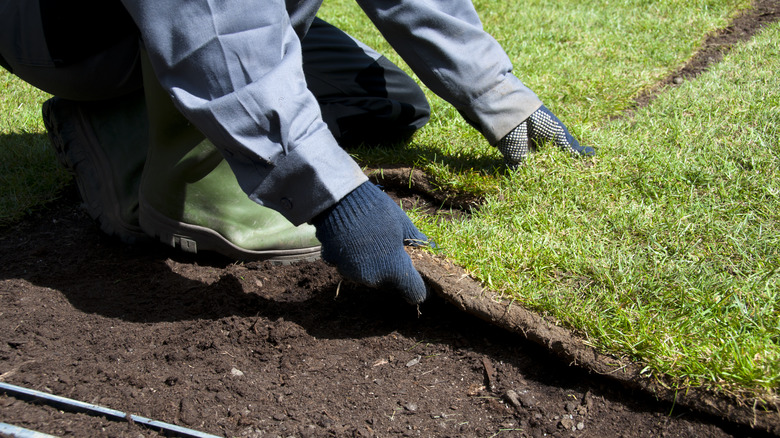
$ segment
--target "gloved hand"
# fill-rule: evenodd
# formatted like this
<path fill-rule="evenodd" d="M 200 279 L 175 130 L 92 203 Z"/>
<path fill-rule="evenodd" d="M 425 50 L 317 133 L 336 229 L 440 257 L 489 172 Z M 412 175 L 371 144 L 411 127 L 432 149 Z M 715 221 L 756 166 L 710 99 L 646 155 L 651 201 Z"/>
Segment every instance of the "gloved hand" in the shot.
<path fill-rule="evenodd" d="M 416 246 L 431 244 L 426 236 L 417 229 L 405 213 L 390 197 L 371 182 L 365 182 L 333 206 L 313 219 L 312 223 L 316 229 L 316 236 L 322 244 L 322 259 L 336 266 L 341 274 L 348 279 L 371 287 L 386 286 L 393 287 L 399 290 L 407 301 L 413 304 L 419 304 L 427 298 L 428 290 L 420 275 L 416 270 L 404 248 L 404 244 Z"/>
<path fill-rule="evenodd" d="M 564 151 L 568 151 L 576 156 L 593 156 L 597 152 L 591 147 L 582 147 L 577 140 L 573 138 L 565 126 L 549 109 L 543 105 L 529 117 L 498 142 L 496 146 L 503 155 L 507 166 L 516 167 L 523 163 L 529 151 L 529 142 L 537 147 L 545 141 L 552 141 Z"/>

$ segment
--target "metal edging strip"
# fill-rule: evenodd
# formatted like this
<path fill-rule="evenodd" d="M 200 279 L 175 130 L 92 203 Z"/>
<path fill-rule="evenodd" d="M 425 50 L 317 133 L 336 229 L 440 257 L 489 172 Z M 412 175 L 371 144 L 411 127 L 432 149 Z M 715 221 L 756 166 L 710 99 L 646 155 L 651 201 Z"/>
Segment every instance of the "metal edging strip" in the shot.
<path fill-rule="evenodd" d="M 42 401 L 50 405 L 66 410 L 104 416 L 112 420 L 125 421 L 132 421 L 143 425 L 147 427 L 175 434 L 177 436 L 188 438 L 220 438 L 218 436 L 147 418 L 122 412 L 108 408 L 63 397 L 1 382 L 0 383 L 0 391 L 19 398 L 36 401 Z"/>
<path fill-rule="evenodd" d="M 5 423 L 0 422 L 0 434 L 6 434 L 16 438 L 58 438 L 55 436 L 51 435 L 20 427 L 13 425 Z"/>

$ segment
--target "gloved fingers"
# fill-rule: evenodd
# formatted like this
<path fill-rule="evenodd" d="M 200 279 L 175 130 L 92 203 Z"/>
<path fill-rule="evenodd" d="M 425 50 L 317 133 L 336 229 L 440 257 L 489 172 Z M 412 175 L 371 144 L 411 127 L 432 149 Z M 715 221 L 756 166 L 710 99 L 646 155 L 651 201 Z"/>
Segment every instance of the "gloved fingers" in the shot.
<path fill-rule="evenodd" d="M 408 255 L 404 253 L 406 268 L 403 275 L 390 278 L 384 283 L 398 290 L 407 302 L 414 305 L 419 304 L 426 300 L 429 295 L 429 290 L 421 276 L 414 266 Z"/>
<path fill-rule="evenodd" d="M 587 146 L 583 147 L 576 139 L 575 140 L 564 126 L 564 134 L 556 136 L 555 143 L 564 151 L 576 156 L 594 156 L 596 153 L 594 148 Z"/>
<path fill-rule="evenodd" d="M 384 287 L 397 290 L 408 303 L 415 304 L 420 304 L 429 296 L 428 288 L 421 276 L 414 266 L 409 255 L 402 249 L 392 253 L 377 253 L 369 255 L 361 260 L 350 260 L 340 259 L 336 265 L 339 272 L 343 277 L 356 283 L 371 287 Z M 385 266 L 374 272 L 367 272 L 363 269 L 363 264 L 369 264 L 373 266 Z"/>
<path fill-rule="evenodd" d="M 529 142 L 526 122 L 524 121 L 498 142 L 496 146 L 503 156 L 507 166 L 512 167 L 516 167 L 523 163 L 528 155 L 529 151 Z"/>
<path fill-rule="evenodd" d="M 435 243 L 431 240 L 415 226 L 404 210 L 396 203 L 387 197 L 386 207 L 388 208 L 388 215 L 393 218 L 392 224 L 400 225 L 400 229 L 402 238 L 402 244 L 409 246 L 428 246 L 435 247 Z"/>
<path fill-rule="evenodd" d="M 576 156 L 591 156 L 595 155 L 595 149 L 591 147 L 583 147 L 570 133 L 566 127 L 546 106 L 542 105 L 528 120 L 530 126 L 529 135 L 535 142 L 541 142 L 550 140 L 554 141 L 556 145 L 564 151 Z"/>
<path fill-rule="evenodd" d="M 312 221 L 317 231 L 317 236 L 321 243 L 323 260 L 336 266 L 340 273 L 349 280 L 372 287 L 383 286 L 392 287 L 400 291 L 406 300 L 415 304 L 423 301 L 427 296 L 427 290 L 421 277 L 414 267 L 410 258 L 404 248 L 404 241 L 427 242 L 428 238 L 416 228 L 403 210 L 388 196 L 371 183 L 367 181 Z"/>
<path fill-rule="evenodd" d="M 434 248 L 437 246 L 434 241 L 430 239 L 423 233 L 406 217 L 406 220 L 404 221 L 403 240 L 404 245 L 416 247 L 427 246 Z"/>
<path fill-rule="evenodd" d="M 408 246 L 417 247 L 421 247 L 426 246 L 432 248 L 436 248 L 437 246 L 435 242 L 423 234 L 421 238 L 404 238 L 404 245 Z"/>

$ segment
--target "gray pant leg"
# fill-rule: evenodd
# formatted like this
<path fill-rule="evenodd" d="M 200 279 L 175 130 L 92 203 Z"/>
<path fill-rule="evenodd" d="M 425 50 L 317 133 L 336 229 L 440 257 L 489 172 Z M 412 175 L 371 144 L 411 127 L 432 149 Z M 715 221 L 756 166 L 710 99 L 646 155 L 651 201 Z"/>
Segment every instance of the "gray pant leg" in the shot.
<path fill-rule="evenodd" d="M 80 56 L 73 60 L 55 59 L 51 54 L 38 0 L 18 1 L 0 0 L 0 56 L 5 61 L 3 66 L 28 83 L 49 93 L 74 100 L 99 100 L 124 95 L 141 87 L 140 64 L 138 53 L 138 37 L 134 32 L 112 36 L 110 45 L 96 44 L 101 48 L 88 56 Z M 89 40 L 92 36 L 89 32 L 82 29 L 82 35 Z M 110 21 L 115 17 L 101 16 L 100 19 Z M 58 35 L 49 35 L 49 39 L 58 38 Z M 102 37 L 95 33 L 94 38 L 98 40 Z M 62 39 L 67 40 L 68 35 L 64 35 Z M 78 8 L 79 4 L 74 4 L 73 8 Z"/>
<path fill-rule="evenodd" d="M 303 56 L 303 68 L 308 87 L 319 101 L 324 121 L 342 146 L 349 146 L 362 143 L 369 144 L 385 144 L 405 140 L 429 120 L 430 110 L 426 97 L 415 81 L 395 65 L 375 51 L 351 37 L 339 29 L 319 19 L 315 19 L 302 42 Z"/>

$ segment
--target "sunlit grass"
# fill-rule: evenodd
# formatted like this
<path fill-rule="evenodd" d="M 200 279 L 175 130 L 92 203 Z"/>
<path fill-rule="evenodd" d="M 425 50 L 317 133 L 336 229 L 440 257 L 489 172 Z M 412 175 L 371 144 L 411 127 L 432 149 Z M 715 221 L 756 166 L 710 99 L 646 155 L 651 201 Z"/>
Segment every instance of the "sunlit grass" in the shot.
<path fill-rule="evenodd" d="M 447 254 L 494 288 L 542 313 L 551 315 L 584 334 L 590 343 L 606 351 L 647 363 L 649 372 L 671 376 L 681 385 L 701 385 L 770 396 L 780 384 L 780 159 L 780 100 L 777 93 L 780 81 L 775 73 L 780 67 L 780 31 L 776 25 L 750 43 L 736 48 L 724 61 L 699 78 L 663 94 L 656 102 L 627 119 L 604 123 L 589 135 L 601 148 L 595 161 L 572 160 L 558 151 L 546 150 L 532 157 L 528 165 L 502 179 L 497 190 L 470 220 L 422 224 L 437 240 Z"/>
<path fill-rule="evenodd" d="M 0 226 L 9 224 L 23 217 L 26 213 L 55 198 L 69 178 L 67 174 L 57 163 L 44 129 L 41 117 L 41 104 L 48 98 L 46 94 L 21 81 L 4 70 L 0 68 Z"/>

